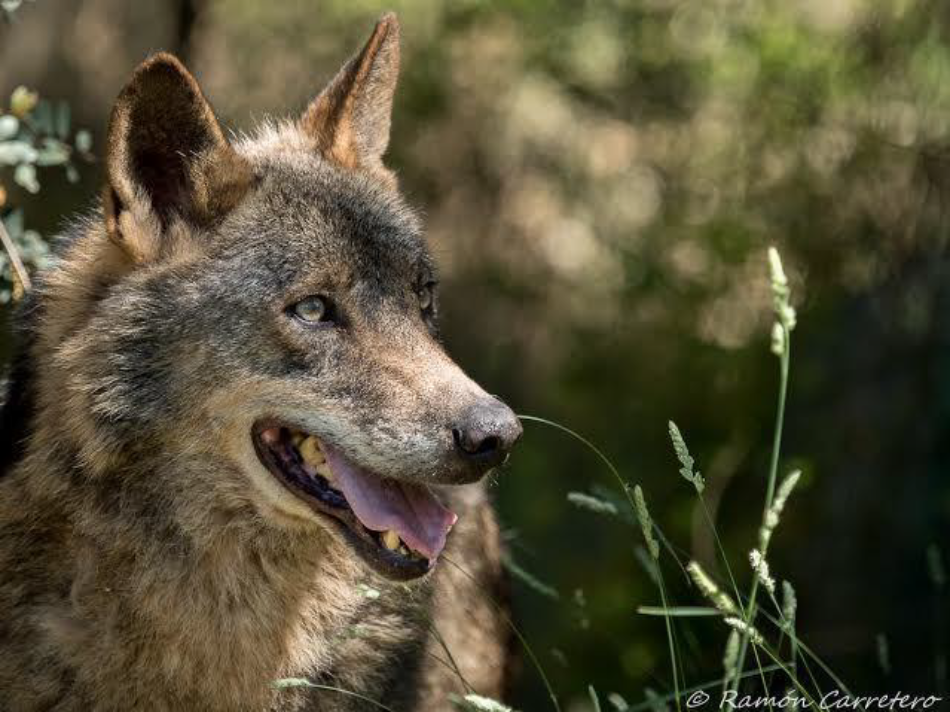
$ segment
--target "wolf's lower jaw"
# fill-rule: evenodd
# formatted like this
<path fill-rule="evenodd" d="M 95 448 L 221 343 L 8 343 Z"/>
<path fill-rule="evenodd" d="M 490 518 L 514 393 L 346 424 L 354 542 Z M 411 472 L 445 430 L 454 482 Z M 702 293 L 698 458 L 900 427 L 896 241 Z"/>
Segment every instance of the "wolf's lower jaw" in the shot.
<path fill-rule="evenodd" d="M 256 424 L 252 436 L 259 459 L 281 484 L 318 514 L 330 518 L 347 540 L 374 570 L 389 579 L 406 580 L 425 575 L 434 565 L 448 532 L 456 518 L 452 515 L 442 536 L 442 545 L 426 546 L 407 533 L 413 541 L 407 543 L 395 528 L 379 530 L 375 520 L 364 523 L 344 494 L 344 489 L 328 461 L 326 449 L 315 436 L 272 422 Z M 449 514 L 422 485 L 406 485 L 380 479 L 374 485 L 382 490 L 396 489 L 409 504 L 410 516 L 423 517 L 415 509 L 435 509 Z M 355 487 L 354 496 L 361 495 L 368 482 Z M 418 500 L 427 498 L 433 501 L 419 506 Z M 413 544 L 428 550 L 418 552 Z M 412 493 L 404 494 L 403 490 L 410 488 Z"/>

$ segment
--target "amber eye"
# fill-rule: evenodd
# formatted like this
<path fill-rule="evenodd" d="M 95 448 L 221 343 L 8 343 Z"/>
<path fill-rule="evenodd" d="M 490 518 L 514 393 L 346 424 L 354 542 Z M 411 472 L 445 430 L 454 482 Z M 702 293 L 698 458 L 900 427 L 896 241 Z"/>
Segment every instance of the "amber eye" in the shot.
<path fill-rule="evenodd" d="M 417 293 L 420 309 L 424 312 L 428 312 L 432 310 L 434 303 L 434 296 L 435 282 L 427 282 L 418 289 Z"/>
<path fill-rule="evenodd" d="M 303 322 L 310 324 L 328 321 L 330 314 L 330 308 L 328 302 L 325 298 L 315 295 L 311 295 L 299 301 L 291 306 L 289 310 L 293 316 Z"/>

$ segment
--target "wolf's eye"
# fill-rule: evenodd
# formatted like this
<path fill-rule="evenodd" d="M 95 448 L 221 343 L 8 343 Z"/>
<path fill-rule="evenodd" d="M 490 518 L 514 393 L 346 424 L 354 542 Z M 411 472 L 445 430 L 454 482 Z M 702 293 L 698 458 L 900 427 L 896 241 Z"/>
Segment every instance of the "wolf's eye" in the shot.
<path fill-rule="evenodd" d="M 434 303 L 434 290 L 436 286 L 434 282 L 427 282 L 418 289 L 417 293 L 420 309 L 424 312 L 429 312 L 432 310 Z"/>
<path fill-rule="evenodd" d="M 295 317 L 301 321 L 308 323 L 315 323 L 329 321 L 330 313 L 330 307 L 326 299 L 319 296 L 313 295 L 304 298 L 291 306 L 289 311 Z"/>

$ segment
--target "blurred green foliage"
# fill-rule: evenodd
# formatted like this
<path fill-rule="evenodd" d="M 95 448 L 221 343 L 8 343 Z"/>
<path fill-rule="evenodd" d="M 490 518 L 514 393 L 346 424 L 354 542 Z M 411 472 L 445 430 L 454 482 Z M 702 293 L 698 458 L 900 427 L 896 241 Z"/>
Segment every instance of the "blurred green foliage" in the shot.
<path fill-rule="evenodd" d="M 934 649 L 947 635 L 930 616 L 935 600 L 924 553 L 929 540 L 946 544 L 950 520 L 950 348 L 947 190 L 950 119 L 950 6 L 933 0 L 513 0 L 509 2 L 405 0 L 392 3 L 403 24 L 404 60 L 389 160 L 411 200 L 425 211 L 432 243 L 444 271 L 444 332 L 451 352 L 479 379 L 524 412 L 559 420 L 592 439 L 647 493 L 654 517 L 676 545 L 716 571 L 714 551 L 668 442 L 667 420 L 682 427 L 737 571 L 746 571 L 763 500 L 776 380 L 775 359 L 769 352 L 770 304 L 764 249 L 776 243 L 784 256 L 798 313 L 784 467 L 801 467 L 803 479 L 771 547 L 772 572 L 797 583 L 800 633 L 859 690 L 935 689 Z M 111 98 L 145 51 L 164 46 L 183 53 L 228 124 L 246 130 L 263 114 L 298 111 L 362 40 L 384 5 L 376 2 L 266 3 L 249 0 L 131 4 L 116 0 L 46 1 L 24 6 L 0 37 L 0 92 L 24 82 L 69 101 L 82 124 L 103 130 Z M 588 704 L 587 684 L 638 701 L 645 685 L 664 690 L 670 685 L 662 620 L 636 616 L 636 605 L 658 603 L 635 553 L 639 532 L 569 504 L 566 495 L 612 485 L 601 464 L 562 433 L 529 422 L 523 444 L 495 487 L 514 562 L 560 595 L 556 599 L 514 582 L 516 616 L 572 710 Z M 1 176 L 29 224 L 48 234 L 62 216 L 90 201 L 99 179 L 85 175 L 80 190 L 51 184 L 43 201 L 31 201 Z M 699 618 L 682 629 L 689 681 L 719 674 L 723 632 Z M 509 702 L 522 709 L 544 709 L 546 696 L 527 666 Z M 667 574 L 677 602 L 699 601 L 685 577 L 671 568 Z M 884 632 L 889 642 L 893 668 L 884 680 L 876 663 L 876 636 Z"/>
<path fill-rule="evenodd" d="M 73 135 L 70 106 L 65 102 L 53 103 L 40 99 L 39 95 L 20 85 L 11 94 L 7 113 L 0 105 L 0 170 L 12 171 L 13 182 L 29 194 L 34 195 L 41 191 L 37 169 L 58 166 L 64 167 L 66 178 L 71 183 L 79 182 L 79 174 L 74 162 L 75 156 L 91 161 L 92 137 L 88 131 L 80 130 Z M 6 209 L 1 219 L 5 229 L 20 258 L 28 270 L 42 269 L 47 263 L 49 252 L 48 245 L 35 230 L 25 229 L 22 210 L 7 205 L 7 190 L 0 181 L 0 210 Z M 0 305 L 9 303 L 15 291 L 12 261 L 6 250 L 0 250 Z"/>

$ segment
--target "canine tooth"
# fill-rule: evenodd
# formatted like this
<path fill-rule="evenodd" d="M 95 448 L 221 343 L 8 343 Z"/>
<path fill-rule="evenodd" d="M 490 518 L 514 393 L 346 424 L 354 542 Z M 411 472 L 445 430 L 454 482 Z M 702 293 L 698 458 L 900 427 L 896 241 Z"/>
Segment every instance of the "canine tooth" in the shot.
<path fill-rule="evenodd" d="M 325 458 L 315 437 L 313 436 L 308 436 L 297 446 L 303 460 L 308 463 L 315 466 L 325 461 Z"/>
<path fill-rule="evenodd" d="M 329 482 L 334 482 L 335 480 L 332 472 L 328 464 L 325 461 L 318 464 L 311 466 L 316 473 L 322 476 Z"/>
<path fill-rule="evenodd" d="M 401 542 L 399 536 L 395 530 L 387 530 L 382 533 L 381 538 L 384 545 L 388 550 L 394 551 L 398 549 Z"/>

